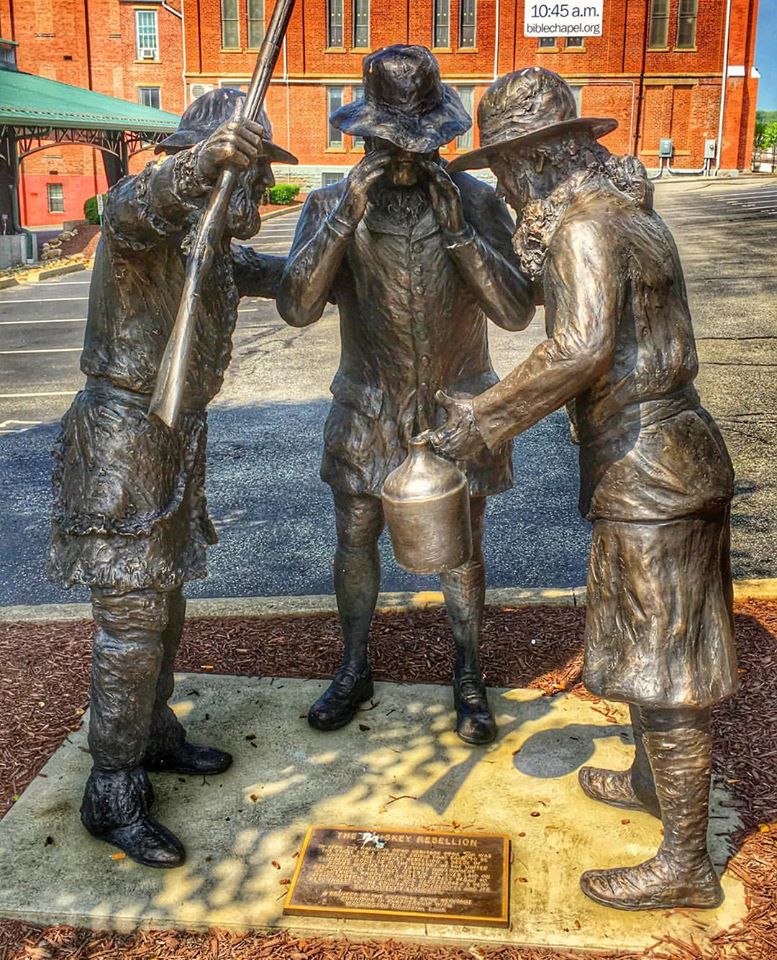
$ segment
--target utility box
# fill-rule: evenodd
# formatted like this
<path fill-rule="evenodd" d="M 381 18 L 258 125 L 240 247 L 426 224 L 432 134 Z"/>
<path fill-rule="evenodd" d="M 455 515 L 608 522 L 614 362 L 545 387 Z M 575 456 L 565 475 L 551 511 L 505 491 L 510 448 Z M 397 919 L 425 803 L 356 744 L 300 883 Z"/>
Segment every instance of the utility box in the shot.
<path fill-rule="evenodd" d="M 706 139 L 704 147 L 704 159 L 715 159 L 717 152 L 717 141 L 714 139 Z"/>
<path fill-rule="evenodd" d="M 659 142 L 659 158 L 671 158 L 673 154 L 673 142 L 671 138 L 661 138 Z"/>

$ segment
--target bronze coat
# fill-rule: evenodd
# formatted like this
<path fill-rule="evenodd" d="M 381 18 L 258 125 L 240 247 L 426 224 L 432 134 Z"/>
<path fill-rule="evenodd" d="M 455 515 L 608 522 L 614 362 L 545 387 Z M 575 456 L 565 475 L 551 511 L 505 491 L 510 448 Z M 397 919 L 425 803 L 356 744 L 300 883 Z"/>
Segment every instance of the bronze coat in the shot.
<path fill-rule="evenodd" d="M 216 539 L 205 502 L 206 405 L 220 389 L 230 357 L 240 295 L 274 296 L 285 260 L 260 256 L 249 248 L 225 243 L 204 286 L 180 422 L 174 431 L 146 414 L 165 345 L 174 322 L 184 280 L 186 237 L 200 215 L 206 192 L 193 175 L 192 151 L 184 151 L 121 181 L 109 194 L 91 285 L 82 369 L 89 379 L 64 417 L 55 452 L 53 527 L 49 575 L 62 586 L 78 584 L 119 591 L 174 588 L 186 580 L 205 576 L 205 548 Z"/>
<path fill-rule="evenodd" d="M 517 269 L 511 247 L 512 222 L 506 209 L 490 187 L 465 174 L 453 177 L 461 193 L 467 228 L 460 238 L 444 238 L 430 205 L 411 229 L 370 205 L 352 238 L 343 237 L 326 222 L 347 188 L 345 181 L 312 193 L 304 206 L 278 297 L 278 308 L 285 320 L 298 327 L 318 320 L 328 298 L 336 302 L 340 312 L 341 362 L 331 387 L 334 400 L 326 425 L 321 477 L 339 492 L 378 496 L 387 474 L 404 460 L 411 436 L 437 423 L 438 414 L 434 396 L 437 389 L 474 395 L 499 381 L 489 358 L 486 315 L 506 329 L 523 329 L 533 314 L 528 285 Z M 510 443 L 506 441 L 476 462 L 463 463 L 473 495 L 489 495 L 507 489 L 512 481 Z"/>
<path fill-rule="evenodd" d="M 733 491 L 733 468 L 719 430 L 701 404 L 693 386 L 698 364 L 682 269 L 672 236 L 653 208 L 649 183 L 613 157 L 607 172 L 583 171 L 563 183 L 549 198 L 528 208 L 515 238 L 524 266 L 543 281 L 548 339 L 498 385 L 474 401 L 477 424 L 490 447 L 496 447 L 571 400 L 575 400 L 580 448 L 580 509 L 595 525 L 589 568 L 584 679 L 590 690 L 608 698 L 656 708 L 705 707 L 733 693 L 737 685 L 728 540 L 728 507 Z"/>

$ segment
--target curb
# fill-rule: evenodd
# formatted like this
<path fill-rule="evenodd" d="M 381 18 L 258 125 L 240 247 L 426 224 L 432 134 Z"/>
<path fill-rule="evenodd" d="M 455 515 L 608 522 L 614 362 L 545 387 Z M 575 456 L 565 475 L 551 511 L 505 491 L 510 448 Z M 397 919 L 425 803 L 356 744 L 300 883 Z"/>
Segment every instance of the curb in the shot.
<path fill-rule="evenodd" d="M 194 599 L 187 601 L 187 615 L 190 619 L 215 618 L 259 618 L 275 616 L 306 616 L 337 613 L 335 595 L 295 596 Z M 509 588 L 486 590 L 486 606 L 512 608 L 536 605 L 585 606 L 585 587 L 565 588 Z M 0 606 L 0 622 L 78 621 L 91 619 L 91 605 L 86 603 L 52 604 Z M 435 591 L 383 593 L 379 595 L 377 608 L 378 612 L 393 612 L 398 613 L 438 608 L 444 605 L 443 593 Z M 734 596 L 736 600 L 777 600 L 777 578 L 742 580 L 734 582 Z"/>
<path fill-rule="evenodd" d="M 262 224 L 275 218 L 291 214 L 296 211 L 301 210 L 303 203 L 289 205 L 288 209 L 277 209 L 261 215 Z"/>
<path fill-rule="evenodd" d="M 0 290 L 25 283 L 34 283 L 75 272 L 91 269 L 93 262 L 93 258 L 56 265 L 36 267 L 19 272 L 10 277 L 0 279 Z"/>

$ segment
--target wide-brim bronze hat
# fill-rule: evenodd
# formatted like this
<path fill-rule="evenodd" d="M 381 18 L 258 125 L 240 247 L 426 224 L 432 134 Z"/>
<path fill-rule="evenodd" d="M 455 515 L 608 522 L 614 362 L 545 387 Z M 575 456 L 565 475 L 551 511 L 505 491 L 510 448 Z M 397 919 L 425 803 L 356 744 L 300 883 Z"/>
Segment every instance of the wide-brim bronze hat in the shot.
<path fill-rule="evenodd" d="M 155 153 L 168 152 L 172 153 L 189 148 L 204 140 L 217 130 L 222 124 L 233 118 L 241 101 L 245 96 L 245 92 L 231 88 L 220 88 L 204 94 L 193 102 L 182 115 L 178 129 L 155 147 Z M 262 140 L 264 156 L 268 161 L 296 165 L 299 161 L 294 155 L 272 142 L 272 126 L 266 112 L 262 109 L 259 120 L 265 130 L 266 138 Z"/>
<path fill-rule="evenodd" d="M 472 121 L 455 89 L 442 83 L 438 63 L 427 48 L 415 45 L 393 45 L 382 49 L 365 58 L 363 68 L 363 97 L 338 109 L 329 119 L 333 126 L 353 136 L 382 138 L 410 152 L 425 153 L 432 152 L 470 129 Z"/>
<path fill-rule="evenodd" d="M 525 149 L 552 137 L 584 132 L 597 139 L 617 129 L 618 123 L 614 118 L 577 117 L 574 97 L 568 85 L 559 75 L 540 67 L 531 67 L 507 75 L 494 82 L 485 93 L 477 109 L 481 146 L 450 161 L 448 168 L 450 172 L 489 167 L 491 156 L 496 152 Z"/>

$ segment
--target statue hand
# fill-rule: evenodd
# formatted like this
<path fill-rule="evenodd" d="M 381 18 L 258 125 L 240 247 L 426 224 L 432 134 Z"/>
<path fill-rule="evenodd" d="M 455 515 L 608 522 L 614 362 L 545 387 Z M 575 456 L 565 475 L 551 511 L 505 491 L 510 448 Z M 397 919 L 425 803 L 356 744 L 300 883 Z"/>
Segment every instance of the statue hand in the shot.
<path fill-rule="evenodd" d="M 345 192 L 333 215 L 340 224 L 354 230 L 365 214 L 370 189 L 380 178 L 384 173 L 391 155 L 385 151 L 376 151 L 368 154 L 351 170 L 347 178 Z"/>
<path fill-rule="evenodd" d="M 466 225 L 460 192 L 457 186 L 440 164 L 430 160 L 419 160 L 419 166 L 427 173 L 430 200 L 438 222 L 442 230 L 447 234 L 458 235 L 465 229 Z"/>
<path fill-rule="evenodd" d="M 238 171 L 244 170 L 259 158 L 263 153 L 262 139 L 266 135 L 263 126 L 257 121 L 247 120 L 230 120 L 223 124 L 205 140 L 199 149 L 197 160 L 197 172 L 204 181 L 211 183 L 215 182 L 222 168 L 228 167 Z"/>
<path fill-rule="evenodd" d="M 440 389 L 435 396 L 435 400 L 446 410 L 448 418 L 445 424 L 431 433 L 431 442 L 436 449 L 455 460 L 469 460 L 480 456 L 487 450 L 487 446 L 477 426 L 472 399 L 451 397 Z"/>

